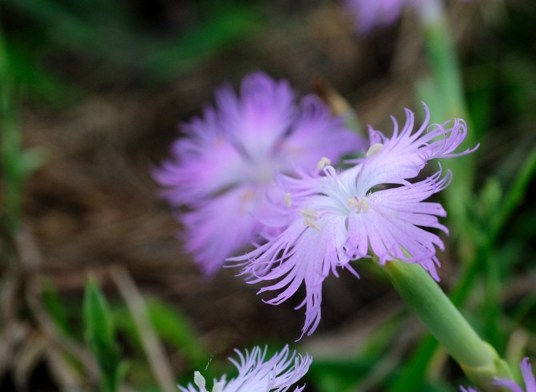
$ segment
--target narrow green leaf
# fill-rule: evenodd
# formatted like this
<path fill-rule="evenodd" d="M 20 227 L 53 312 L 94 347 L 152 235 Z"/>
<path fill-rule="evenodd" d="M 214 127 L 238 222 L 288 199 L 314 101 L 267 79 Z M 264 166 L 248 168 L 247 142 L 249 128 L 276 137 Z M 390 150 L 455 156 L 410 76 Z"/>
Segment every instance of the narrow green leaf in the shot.
<path fill-rule="evenodd" d="M 65 307 L 61 299 L 53 285 L 49 283 L 44 285 L 42 295 L 43 303 L 47 310 L 49 315 L 55 323 L 56 327 L 60 332 L 66 336 L 72 337 L 72 333 L 68 323 L 68 312 Z"/>
<path fill-rule="evenodd" d="M 115 392 L 119 390 L 119 386 L 126 371 L 125 364 L 120 361 L 119 349 L 115 341 L 115 332 L 113 322 L 107 301 L 97 285 L 93 280 L 90 280 L 86 287 L 84 299 L 84 313 L 85 335 L 89 346 L 95 356 L 101 372 L 101 387 L 104 392 Z"/>
<path fill-rule="evenodd" d="M 210 357 L 205 351 L 200 343 L 198 338 L 187 319 L 178 309 L 174 308 L 162 301 L 152 298 L 147 301 L 147 308 L 151 322 L 158 335 L 165 341 L 177 348 L 194 367 L 203 365 L 207 363 Z"/>
<path fill-rule="evenodd" d="M 96 283 L 92 279 L 86 286 L 84 301 L 84 318 L 86 329 L 86 336 L 89 341 L 94 342 L 98 342 L 109 346 L 113 345 L 113 336 L 114 334 L 113 325 L 108 305 L 102 293 Z"/>

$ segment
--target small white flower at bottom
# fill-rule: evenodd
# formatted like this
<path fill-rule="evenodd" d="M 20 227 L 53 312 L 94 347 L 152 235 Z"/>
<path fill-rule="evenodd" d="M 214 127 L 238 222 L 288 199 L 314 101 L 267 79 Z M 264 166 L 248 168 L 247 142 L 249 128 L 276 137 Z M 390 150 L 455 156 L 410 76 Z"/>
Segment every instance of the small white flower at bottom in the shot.
<path fill-rule="evenodd" d="M 291 353 L 286 345 L 279 353 L 277 353 L 269 359 L 265 360 L 267 349 L 261 350 L 261 347 L 255 347 L 250 351 L 246 350 L 244 355 L 239 350 L 235 350 L 239 358 L 238 360 L 230 359 L 238 370 L 237 377 L 227 381 L 225 375 L 218 379 L 213 380 L 213 385 L 212 390 L 207 389 L 205 379 L 200 372 L 195 371 L 194 378 L 195 385 L 190 384 L 186 387 L 178 386 L 181 392 L 285 392 L 303 377 L 310 367 L 312 360 L 311 355 L 300 355 L 295 352 Z M 303 391 L 304 386 L 297 387 L 293 392 L 299 392 Z"/>

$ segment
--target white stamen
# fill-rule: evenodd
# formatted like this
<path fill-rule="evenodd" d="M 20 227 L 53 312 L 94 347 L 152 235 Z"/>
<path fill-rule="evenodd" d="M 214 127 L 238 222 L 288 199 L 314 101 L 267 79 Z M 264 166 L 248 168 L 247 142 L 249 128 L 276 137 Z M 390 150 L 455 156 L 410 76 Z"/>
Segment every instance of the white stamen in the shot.
<path fill-rule="evenodd" d="M 202 390 L 206 390 L 206 381 L 205 379 L 199 371 L 195 371 L 194 374 L 194 382 L 196 386 Z"/>
<path fill-rule="evenodd" d="M 375 143 L 371 145 L 366 154 L 366 157 L 369 157 L 375 155 L 380 152 L 383 148 L 383 144 L 379 143 Z"/>
<path fill-rule="evenodd" d="M 291 194 L 287 192 L 285 195 L 284 201 L 285 199 L 285 204 L 289 209 L 292 205 L 292 199 Z"/>
<path fill-rule="evenodd" d="M 212 392 L 222 392 L 223 390 L 224 381 L 221 381 L 214 384 Z"/>
<path fill-rule="evenodd" d="M 303 222 L 304 225 L 315 229 L 320 230 L 319 226 L 317 225 L 316 220 L 318 219 L 318 215 L 317 211 L 304 209 L 300 211 L 304 219 Z"/>
<path fill-rule="evenodd" d="M 369 208 L 368 200 L 365 198 L 353 197 L 349 197 L 347 201 L 348 201 L 348 203 L 351 208 L 355 208 L 356 212 L 359 213 L 362 211 L 364 212 L 368 212 Z"/>
<path fill-rule="evenodd" d="M 320 170 L 327 166 L 331 164 L 331 160 L 330 159 L 326 157 L 322 157 L 318 162 L 317 165 L 317 169 Z"/>

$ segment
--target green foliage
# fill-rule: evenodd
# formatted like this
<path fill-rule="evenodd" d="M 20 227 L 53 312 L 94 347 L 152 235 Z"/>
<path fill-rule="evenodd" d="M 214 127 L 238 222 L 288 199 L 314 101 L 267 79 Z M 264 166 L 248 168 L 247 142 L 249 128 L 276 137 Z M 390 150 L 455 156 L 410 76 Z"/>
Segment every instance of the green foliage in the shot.
<path fill-rule="evenodd" d="M 209 361 L 210 357 L 200 343 L 197 335 L 194 331 L 187 319 L 179 310 L 170 306 L 164 302 L 156 298 L 152 298 L 147 301 L 147 308 L 150 319 L 157 333 L 163 341 L 167 342 L 180 351 L 180 353 L 195 367 L 205 366 Z"/>
<path fill-rule="evenodd" d="M 316 359 L 313 363 L 306 377 L 313 381 L 314 385 L 317 385 L 322 392 L 348 392 L 355 391 L 357 386 L 364 375 L 368 373 L 373 369 L 375 365 L 374 361 L 368 360 L 364 360 L 352 358 L 347 360 L 341 359 L 326 360 Z"/>
<path fill-rule="evenodd" d="M 60 297 L 52 284 L 47 282 L 43 286 L 42 298 L 44 306 L 45 306 L 57 329 L 65 336 L 72 337 L 72 329 L 69 324 L 69 316 L 68 311 L 65 307 Z"/>
<path fill-rule="evenodd" d="M 156 298 L 149 298 L 146 303 L 149 318 L 156 333 L 163 341 L 180 352 L 192 367 L 196 367 L 205 366 L 209 362 L 210 356 L 204 349 L 200 343 L 198 338 L 187 319 L 179 310 Z M 139 349 L 141 348 L 139 333 L 127 307 L 120 305 L 113 308 L 112 312 L 114 320 L 118 328 L 128 336 L 132 344 Z"/>
<path fill-rule="evenodd" d="M 250 8 L 223 9 L 203 24 L 186 33 L 182 37 L 171 40 L 163 45 L 159 45 L 160 49 L 151 53 L 145 64 L 148 74 L 160 81 L 168 80 L 182 70 L 196 66 L 199 62 L 214 54 L 222 48 L 243 39 L 252 33 L 258 26 L 258 15 Z"/>
<path fill-rule="evenodd" d="M 116 340 L 114 323 L 110 312 L 108 303 L 97 285 L 94 281 L 89 281 L 86 287 L 83 306 L 84 312 L 85 337 L 88 345 L 95 357 L 99 366 L 101 373 L 101 387 L 103 392 L 117 392 L 126 372 L 126 365 L 121 359 L 121 354 L 118 346 Z"/>
<path fill-rule="evenodd" d="M 79 94 L 80 86 L 75 86 L 67 79 L 46 64 L 49 57 L 68 58 L 75 54 L 84 66 L 92 69 L 92 76 L 106 79 L 118 72 L 144 76 L 145 82 L 164 83 L 174 78 L 185 69 L 194 67 L 227 46 L 239 42 L 253 33 L 259 26 L 259 13 L 255 6 L 236 4 L 231 6 L 215 3 L 203 6 L 200 20 L 187 29 L 164 35 L 141 27 L 132 10 L 119 1 L 77 2 L 64 2 L 57 0 L 45 0 L 37 2 L 29 0 L 6 0 L 7 12 L 20 16 L 28 26 L 23 32 L 16 31 L 11 33 L 7 42 L 13 63 L 13 78 L 31 95 L 53 102 L 66 102 Z"/>
<path fill-rule="evenodd" d="M 24 150 L 22 146 L 20 131 L 18 127 L 17 112 L 14 102 L 15 98 L 14 88 L 16 81 L 13 76 L 13 71 L 17 66 L 13 63 L 5 42 L 3 33 L 0 29 L 0 170 L 0 174 L 5 184 L 2 190 L 4 209 L 2 213 L 2 228 L 13 236 L 17 228 L 21 212 L 22 188 L 28 176 L 35 170 L 42 165 L 44 158 L 43 151 L 37 148 Z"/>

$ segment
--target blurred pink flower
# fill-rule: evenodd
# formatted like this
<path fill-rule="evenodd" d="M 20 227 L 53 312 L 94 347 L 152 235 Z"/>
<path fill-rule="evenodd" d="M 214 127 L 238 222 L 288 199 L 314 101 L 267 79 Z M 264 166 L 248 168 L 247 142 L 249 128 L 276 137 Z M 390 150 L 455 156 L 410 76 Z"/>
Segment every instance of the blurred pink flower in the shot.
<path fill-rule="evenodd" d="M 356 23 L 356 26 L 359 32 L 366 33 L 370 31 L 375 27 L 381 27 L 389 25 L 395 22 L 399 17 L 405 5 L 412 5 L 420 0 L 345 0 L 345 6 L 353 16 Z"/>
<path fill-rule="evenodd" d="M 344 0 L 343 4 L 353 18 L 357 31 L 361 33 L 368 33 L 376 27 L 385 27 L 397 21 L 405 7 L 411 7 L 422 13 L 422 15 L 429 15 L 430 10 L 434 10 L 433 15 L 437 11 L 441 12 L 442 4 L 442 0 Z M 458 0 L 465 3 L 471 2 L 471 0 Z"/>
<path fill-rule="evenodd" d="M 345 127 L 343 119 L 332 116 L 327 106 L 318 97 L 310 95 L 303 98 L 297 106 L 294 92 L 286 81 L 276 81 L 263 73 L 254 73 L 246 77 L 242 83 L 239 97 L 228 85 L 216 91 L 216 109 L 206 107 L 203 118 L 197 118 L 182 126 L 185 136 L 180 138 L 172 145 L 170 158 L 152 173 L 154 178 L 166 188 L 162 194 L 172 206 L 186 209 L 177 215 L 184 225 L 186 248 L 206 273 L 211 274 L 218 270 L 227 258 L 250 246 L 263 226 L 263 217 L 270 217 L 273 207 L 266 194 L 272 183 L 275 172 L 291 175 L 297 171 L 313 168 L 322 156 L 336 162 L 343 154 L 357 151 L 364 147 L 364 142 L 354 133 Z"/>

